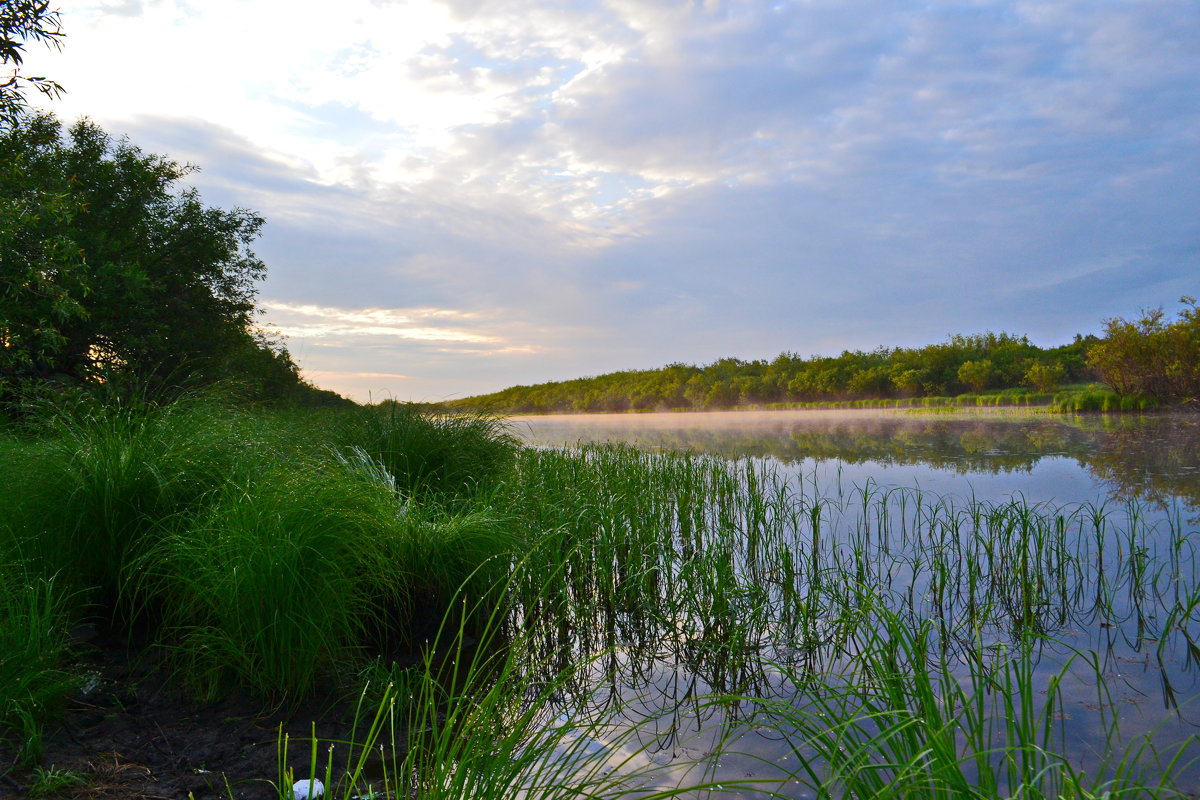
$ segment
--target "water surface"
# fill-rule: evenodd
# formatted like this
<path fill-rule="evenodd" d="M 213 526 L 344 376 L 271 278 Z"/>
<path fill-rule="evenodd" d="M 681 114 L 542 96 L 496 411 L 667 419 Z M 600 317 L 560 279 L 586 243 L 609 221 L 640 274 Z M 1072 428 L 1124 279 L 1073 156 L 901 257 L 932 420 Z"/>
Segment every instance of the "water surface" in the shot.
<path fill-rule="evenodd" d="M 1103 727 L 1119 711 L 1123 743 L 1144 735 L 1163 748 L 1194 742 L 1200 728 L 1200 637 L 1193 599 L 1200 596 L 1200 420 L 1184 415 L 1080 417 L 1004 412 L 928 414 L 863 410 L 547 416 L 514 418 L 514 430 L 536 447 L 572 447 L 591 442 L 622 442 L 647 451 L 683 451 L 712 455 L 782 474 L 799 492 L 831 498 L 831 525 L 846 538 L 845 547 L 861 547 L 865 521 L 855 515 L 859 498 L 880 499 L 899 529 L 934 517 L 951 519 L 976 503 L 1027 506 L 1055 521 L 1072 549 L 1071 578 L 1063 578 L 1063 611 L 1039 615 L 1039 680 L 1044 681 L 1073 660 L 1097 667 L 1104 680 L 1097 686 L 1094 669 L 1073 669 L 1078 680 L 1063 683 L 1062 734 L 1081 769 L 1099 769 L 1112 742 Z M 796 650 L 783 640 L 760 643 L 762 662 L 732 665 L 697 654 L 696 620 L 683 620 L 672 630 L 649 624 L 650 637 L 612 641 L 613 659 L 597 676 L 630 722 L 655 718 L 651 744 L 639 757 L 677 763 L 682 776 L 711 744 L 721 712 L 687 704 L 707 692 L 740 689 L 783 698 L 797 690 L 768 665 L 789 659 Z M 902 543 L 867 542 L 889 560 L 873 578 L 899 597 L 908 591 L 910 613 L 960 617 L 972 599 L 935 597 L 919 552 Z M 741 753 L 703 768 L 732 779 L 787 765 L 797 754 L 775 742 L 742 740 Z M 1028 633 L 999 624 L 980 631 L 1002 645 Z M 1188 790 L 1200 789 L 1197 769 L 1190 770 Z M 1123 559 L 1118 567 L 1104 564 L 1105 552 Z"/>

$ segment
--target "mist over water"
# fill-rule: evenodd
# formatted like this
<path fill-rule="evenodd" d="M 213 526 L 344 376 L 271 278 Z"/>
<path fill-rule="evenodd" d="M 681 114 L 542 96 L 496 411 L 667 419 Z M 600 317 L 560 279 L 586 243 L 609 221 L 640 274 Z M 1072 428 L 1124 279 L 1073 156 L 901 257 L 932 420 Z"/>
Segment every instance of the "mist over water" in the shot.
<path fill-rule="evenodd" d="M 832 491 L 871 481 L 882 486 L 915 487 L 935 493 L 999 501 L 1017 495 L 1032 503 L 1125 502 L 1136 498 L 1162 507 L 1178 503 L 1194 512 L 1200 510 L 1200 421 L 1189 415 L 1083 417 L 984 410 L 939 414 L 870 410 L 771 411 L 521 416 L 510 418 L 514 432 L 535 447 L 571 447 L 588 442 L 616 442 L 651 451 L 690 451 L 731 459 L 760 458 L 772 460 Z"/>

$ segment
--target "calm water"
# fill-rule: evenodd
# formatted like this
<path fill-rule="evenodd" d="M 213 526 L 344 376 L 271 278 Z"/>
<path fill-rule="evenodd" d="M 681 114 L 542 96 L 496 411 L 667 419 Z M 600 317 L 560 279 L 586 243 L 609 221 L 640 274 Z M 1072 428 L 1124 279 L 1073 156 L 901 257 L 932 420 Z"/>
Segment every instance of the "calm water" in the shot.
<path fill-rule="evenodd" d="M 1049 509 L 1085 507 L 1102 511 L 1116 537 L 1131 529 L 1140 531 L 1137 543 L 1151 561 L 1172 552 L 1177 563 L 1154 583 L 1154 592 L 1195 591 L 1200 555 L 1200 420 L 1193 416 L 1097 417 L 1078 418 L 996 412 L 923 415 L 900 412 L 783 411 L 625 415 L 593 415 L 516 418 L 513 427 L 532 446 L 567 447 L 589 442 L 622 442 L 647 450 L 684 450 L 734 459 L 757 459 L 789 474 L 793 480 L 829 496 L 848 497 L 865 485 L 946 498 L 953 503 L 1019 501 Z M 1132 610 L 1126 600 L 1119 611 L 1075 619 L 1054 632 L 1059 646 L 1047 646 L 1039 669 L 1047 676 L 1064 664 L 1072 648 L 1095 658 L 1102 668 L 1110 697 L 1098 699 L 1096 686 L 1084 677 L 1064 689 L 1064 731 L 1084 768 L 1099 762 L 1099 728 L 1112 709 L 1120 712 L 1125 737 L 1148 733 L 1162 746 L 1195 740 L 1200 731 L 1200 634 L 1192 614 L 1168 633 L 1146 632 L 1160 622 L 1152 604 Z M 712 722 L 702 711 L 689 712 L 680 698 L 704 692 L 709 682 L 682 662 L 678 650 L 666 647 L 652 659 L 642 653 L 606 667 L 608 677 L 623 673 L 612 688 L 629 707 L 628 719 L 657 715 L 655 744 L 638 757 L 678 763 L 679 775 L 711 745 Z M 731 757 L 707 768 L 729 778 L 750 775 L 794 757 L 784 748 L 773 750 L 770 742 L 742 744 L 747 758 Z M 1191 770 L 1185 790 L 1200 791 L 1200 770 Z M 772 691 L 770 675 L 762 676 L 760 691 Z"/>
<path fill-rule="evenodd" d="M 1200 509 L 1200 419 L 1181 415 L 1083 417 L 1079 418 L 1001 412 L 930 415 L 865 411 L 794 411 L 516 417 L 513 429 L 534 446 L 571 446 L 585 442 L 624 442 L 646 450 L 686 450 L 731 458 L 753 457 L 774 460 L 805 476 L 816 474 L 822 487 L 861 483 L 869 479 L 884 485 L 917 487 L 937 492 L 997 501 L 1018 493 L 1032 502 L 1052 501 L 1062 503 L 1141 500 L 1162 507 L 1178 502 L 1194 517 Z"/>

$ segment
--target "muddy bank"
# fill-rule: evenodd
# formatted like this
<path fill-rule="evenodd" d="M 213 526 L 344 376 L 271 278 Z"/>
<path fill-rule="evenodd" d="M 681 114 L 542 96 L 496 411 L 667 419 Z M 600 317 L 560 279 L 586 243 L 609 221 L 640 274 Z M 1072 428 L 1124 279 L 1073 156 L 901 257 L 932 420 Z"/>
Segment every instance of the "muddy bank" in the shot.
<path fill-rule="evenodd" d="M 118 634 L 85 632 L 79 651 L 82 670 L 89 676 L 83 688 L 69 697 L 62 721 L 46 728 L 41 769 L 76 772 L 82 781 L 62 786 L 51 796 L 69 798 L 150 798 L 268 800 L 278 797 L 274 784 L 279 781 L 279 738 L 281 728 L 291 739 L 288 762 L 298 776 L 307 777 L 313 725 L 320 740 L 345 740 L 350 736 L 357 697 L 350 689 L 327 691 L 297 704 L 269 708 L 261 699 L 236 693 L 213 705 L 196 702 L 171 677 L 162 650 L 139 648 Z M 5 772 L 0 782 L 0 797 L 25 797 L 39 786 L 36 772 L 11 767 L 18 755 L 9 748 L 0 749 Z M 322 744 L 320 761 L 323 766 L 326 747 Z M 351 687 L 353 676 L 347 676 L 346 685 Z"/>

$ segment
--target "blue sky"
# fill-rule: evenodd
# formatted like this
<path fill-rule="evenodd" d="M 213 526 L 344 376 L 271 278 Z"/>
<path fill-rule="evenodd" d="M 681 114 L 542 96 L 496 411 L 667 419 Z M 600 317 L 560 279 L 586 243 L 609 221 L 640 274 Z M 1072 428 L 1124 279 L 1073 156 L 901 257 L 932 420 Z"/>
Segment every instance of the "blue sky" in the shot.
<path fill-rule="evenodd" d="M 211 205 L 251 207 L 269 220 L 256 249 L 270 270 L 260 292 L 264 323 L 279 329 L 310 380 L 358 399 L 438 400 L 542 381 L 734 356 L 749 359 L 936 342 L 953 333 L 1008 331 L 1050 346 L 1101 328 L 1103 319 L 1160 306 L 1173 314 L 1181 294 L 1200 295 L 1200 8 L 1194 0 L 915 3 L 902 0 L 796 0 L 792 2 L 449 0 L 81 0 L 61 3 L 66 44 L 61 54 L 32 47 L 24 72 L 50 75 L 68 90 L 51 108 L 67 121 L 85 115 L 145 149 L 201 166 L 193 180 Z"/>

